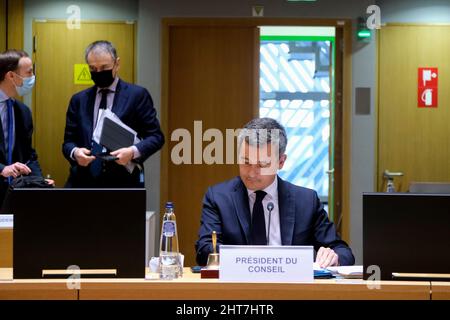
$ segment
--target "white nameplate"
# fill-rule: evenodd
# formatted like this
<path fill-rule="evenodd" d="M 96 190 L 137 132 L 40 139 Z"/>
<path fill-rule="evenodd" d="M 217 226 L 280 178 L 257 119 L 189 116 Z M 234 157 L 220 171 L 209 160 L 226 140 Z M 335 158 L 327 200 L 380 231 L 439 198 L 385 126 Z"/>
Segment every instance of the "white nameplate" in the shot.
<path fill-rule="evenodd" d="M 13 215 L 8 214 L 0 215 L 0 228 L 13 228 Z"/>
<path fill-rule="evenodd" d="M 244 282 L 313 282 L 314 278 L 313 269 L 313 246 L 242 246 L 220 245 L 220 263 L 219 280 L 223 281 Z"/>

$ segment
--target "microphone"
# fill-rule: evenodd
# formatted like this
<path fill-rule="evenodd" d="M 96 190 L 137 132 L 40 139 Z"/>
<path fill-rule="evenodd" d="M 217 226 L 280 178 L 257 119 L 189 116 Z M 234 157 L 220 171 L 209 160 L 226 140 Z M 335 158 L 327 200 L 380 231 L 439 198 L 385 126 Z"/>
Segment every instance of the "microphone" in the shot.
<path fill-rule="evenodd" d="M 271 220 L 271 213 L 274 208 L 274 204 L 272 202 L 268 202 L 266 207 L 269 212 L 268 225 L 268 230 L 266 240 L 267 238 L 267 240 L 266 244 L 269 245 L 270 230 Z"/>

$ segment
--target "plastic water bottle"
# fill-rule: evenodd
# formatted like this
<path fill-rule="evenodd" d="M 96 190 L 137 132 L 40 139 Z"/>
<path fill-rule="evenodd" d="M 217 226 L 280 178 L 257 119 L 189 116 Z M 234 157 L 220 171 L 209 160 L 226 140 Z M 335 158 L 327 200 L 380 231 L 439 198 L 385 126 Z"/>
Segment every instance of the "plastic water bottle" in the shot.
<path fill-rule="evenodd" d="M 182 270 L 179 253 L 178 242 L 176 219 L 174 211 L 174 206 L 172 202 L 166 202 L 165 211 L 162 223 L 160 246 L 159 267 L 160 265 L 160 278 L 169 280 L 177 278 L 182 275 Z"/>

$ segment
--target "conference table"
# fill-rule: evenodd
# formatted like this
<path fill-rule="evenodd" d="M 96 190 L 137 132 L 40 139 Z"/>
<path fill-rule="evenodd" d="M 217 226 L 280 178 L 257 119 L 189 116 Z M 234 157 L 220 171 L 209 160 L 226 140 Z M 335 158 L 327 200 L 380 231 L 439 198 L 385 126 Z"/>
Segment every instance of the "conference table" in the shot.
<path fill-rule="evenodd" d="M 21 279 L 12 280 L 12 269 L 5 268 L 0 270 L 0 299 L 37 300 L 148 300 L 433 300 L 437 299 L 450 300 L 450 282 L 381 281 L 377 283 L 365 281 L 361 279 L 330 279 L 316 280 L 312 283 L 246 283 L 224 282 L 214 279 L 201 279 L 200 274 L 192 273 L 189 268 L 185 268 L 183 277 L 175 280 L 117 279 L 107 278 L 99 279 L 89 278 L 78 280 L 70 279 Z"/>

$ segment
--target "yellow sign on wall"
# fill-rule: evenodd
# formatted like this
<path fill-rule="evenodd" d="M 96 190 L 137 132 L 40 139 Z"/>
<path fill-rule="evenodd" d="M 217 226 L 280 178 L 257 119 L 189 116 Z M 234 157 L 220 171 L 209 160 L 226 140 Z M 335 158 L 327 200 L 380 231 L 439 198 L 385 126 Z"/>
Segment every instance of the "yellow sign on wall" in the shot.
<path fill-rule="evenodd" d="M 74 64 L 74 84 L 77 85 L 93 85 L 94 83 L 91 79 L 91 75 L 89 71 L 89 66 L 86 64 Z"/>

